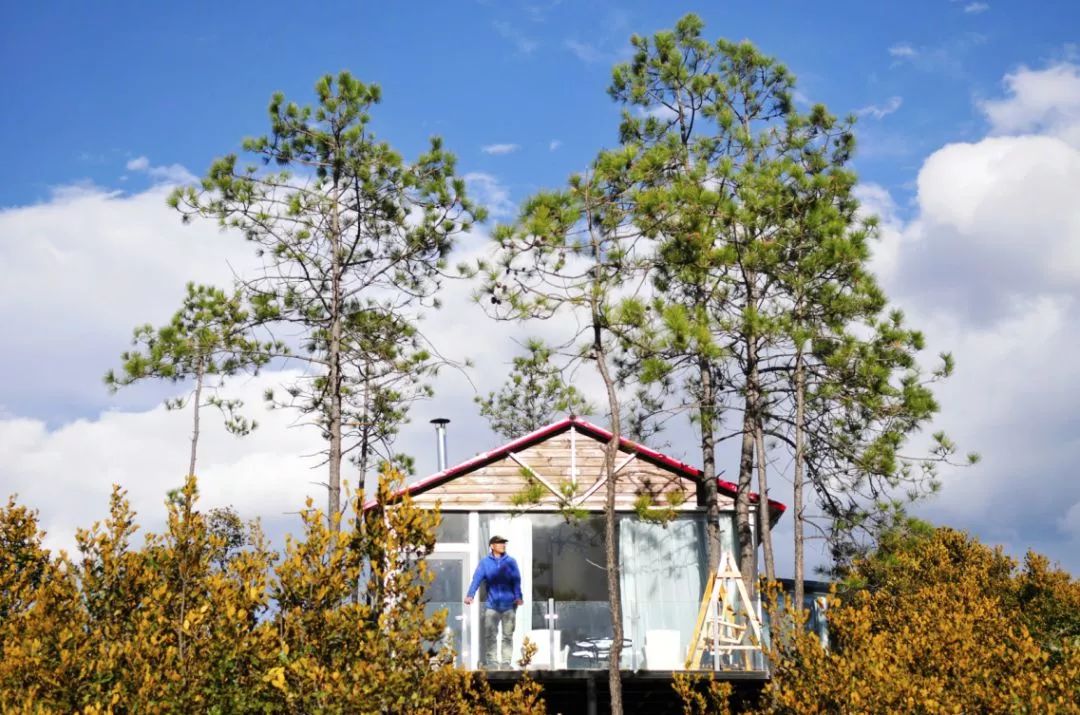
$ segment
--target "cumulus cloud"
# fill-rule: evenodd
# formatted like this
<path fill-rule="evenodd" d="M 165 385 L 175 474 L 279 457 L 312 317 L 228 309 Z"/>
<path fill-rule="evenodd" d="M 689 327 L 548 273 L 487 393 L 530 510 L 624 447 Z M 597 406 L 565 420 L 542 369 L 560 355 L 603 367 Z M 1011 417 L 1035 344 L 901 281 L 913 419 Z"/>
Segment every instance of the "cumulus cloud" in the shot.
<path fill-rule="evenodd" d="M 562 144 L 561 140 L 551 140 L 549 143 L 549 151 L 556 151 Z"/>
<path fill-rule="evenodd" d="M 145 171 L 150 167 L 149 159 L 145 156 L 140 156 L 130 160 L 126 164 L 126 169 L 133 171 Z"/>
<path fill-rule="evenodd" d="M 1023 67 L 1005 77 L 1003 82 L 1008 97 L 980 101 L 980 107 L 990 123 L 992 133 L 1007 135 L 1036 133 L 1057 137 L 1080 149 L 1080 66 L 1071 62 L 1062 62 L 1040 70 Z"/>
<path fill-rule="evenodd" d="M 0 497 L 17 492 L 22 502 L 39 509 L 52 546 L 71 548 L 75 529 L 104 516 L 112 483 L 126 487 L 146 529 L 161 528 L 165 492 L 181 483 L 186 468 L 190 417 L 187 412 L 169 412 L 160 407 L 162 397 L 182 391 L 183 386 L 131 387 L 109 396 L 100 379 L 128 345 L 133 325 L 165 322 L 176 308 L 188 280 L 226 285 L 255 266 L 250 244 L 206 221 L 184 226 L 166 205 L 167 187 L 157 186 L 131 195 L 98 187 L 77 185 L 56 190 L 50 199 L 35 205 L 0 210 L 0 264 L 12 267 L 0 287 L 0 309 L 8 327 L 0 368 L 7 377 L 0 406 Z M 293 413 L 263 410 L 262 390 L 292 379 L 296 372 L 269 371 L 256 378 L 234 378 L 227 387 L 228 395 L 242 398 L 262 426 L 251 436 L 240 441 L 224 432 L 207 413 L 201 440 L 199 474 L 206 507 L 234 504 L 244 516 L 278 521 L 271 534 L 296 527 L 295 513 L 310 494 L 320 506 L 325 498 L 317 453 L 322 446 L 315 430 L 292 426 Z M 473 405 L 474 394 L 499 388 L 516 350 L 514 341 L 535 334 L 553 343 L 565 340 L 575 325 L 553 320 L 527 331 L 517 324 L 491 321 L 473 298 L 475 283 L 452 279 L 441 294 L 445 307 L 426 315 L 419 328 L 441 354 L 459 361 L 474 359 L 474 370 L 443 369 L 435 384 L 436 398 L 412 407 L 413 422 L 403 428 L 397 448 L 416 457 L 418 474 L 435 471 L 434 438 L 427 421 L 435 417 L 451 418 L 450 459 L 460 461 L 498 444 Z M 505 189 L 491 175 L 466 175 L 470 187 L 498 209 L 513 212 Z M 455 259 L 471 262 L 488 254 L 490 239 L 479 230 L 465 239 Z"/>
<path fill-rule="evenodd" d="M 0 264 L 10 268 L 0 286 L 0 314 L 5 315 L 5 350 L 0 352 L 0 373 L 18 378 L 7 381 L 2 399 L 7 409 L 18 414 L 43 417 L 52 421 L 102 407 L 106 396 L 100 378 L 128 345 L 133 326 L 147 322 L 162 323 L 178 306 L 187 280 L 230 286 L 234 269 L 243 270 L 255 262 L 249 246 L 237 237 L 224 236 L 211 224 L 182 225 L 177 214 L 166 207 L 167 187 L 159 186 L 131 195 L 92 186 L 71 186 L 56 190 L 46 203 L 0 210 Z"/>
<path fill-rule="evenodd" d="M 486 145 L 481 148 L 482 153 L 493 155 L 503 155 L 512 153 L 516 151 L 520 148 L 518 144 L 510 143 L 497 143 L 495 144 Z"/>
<path fill-rule="evenodd" d="M 963 11 L 967 14 L 981 14 L 989 9 L 989 5 L 982 2 L 972 2 L 964 6 Z"/>
<path fill-rule="evenodd" d="M 865 186 L 860 189 L 864 208 L 882 215 L 882 236 L 873 264 L 889 293 L 908 313 L 912 323 L 924 329 L 932 350 L 951 350 L 958 360 L 957 374 L 938 389 L 942 410 L 940 425 L 966 449 L 981 451 L 985 462 L 972 469 L 947 471 L 944 492 L 924 507 L 924 514 L 937 521 L 968 529 L 1019 554 L 1029 545 L 1045 552 L 1075 572 L 1080 571 L 1080 553 L 1075 548 L 1073 505 L 1080 503 L 1080 486 L 1072 476 L 1080 451 L 1075 435 L 1080 428 L 1073 397 L 1080 389 L 1080 368 L 1072 358 L 1080 328 L 1080 207 L 1074 199 L 1080 191 L 1080 150 L 1061 137 L 1070 137 L 1076 115 L 1070 87 L 1076 68 L 1059 66 L 1019 71 L 1004 80 L 1008 95 L 979 104 L 990 120 L 992 134 L 978 141 L 945 145 L 930 155 L 919 170 L 914 212 L 901 219 L 891 196 L 882 187 Z"/>
<path fill-rule="evenodd" d="M 145 410 L 109 410 L 52 428 L 40 419 L 14 417 L 0 418 L 0 478 L 6 493 L 18 493 L 19 501 L 39 509 L 50 547 L 73 550 L 76 527 L 89 527 L 94 520 L 105 518 L 112 484 L 124 487 L 144 529 L 159 530 L 164 520 L 164 501 L 167 491 L 183 484 L 189 449 L 190 412 L 155 407 Z M 199 478 L 204 507 L 234 505 L 245 519 L 260 517 L 273 521 L 301 508 L 309 494 L 321 505 L 326 493 L 311 483 L 322 478 L 317 459 L 307 457 L 320 449 L 316 430 L 289 428 L 293 416 L 260 408 L 263 389 L 293 375 L 268 373 L 257 378 L 238 380 L 229 393 L 246 401 L 249 413 L 256 415 L 262 426 L 244 439 L 235 438 L 215 423 L 214 415 L 207 411 L 200 440 Z"/>

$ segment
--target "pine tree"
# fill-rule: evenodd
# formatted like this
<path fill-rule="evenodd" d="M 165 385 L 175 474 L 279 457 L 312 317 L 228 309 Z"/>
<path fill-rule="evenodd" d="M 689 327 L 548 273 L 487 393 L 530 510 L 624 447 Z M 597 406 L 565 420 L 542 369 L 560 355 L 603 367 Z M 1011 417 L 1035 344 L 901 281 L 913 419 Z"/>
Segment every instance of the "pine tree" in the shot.
<path fill-rule="evenodd" d="M 167 325 L 156 329 L 148 324 L 135 328 L 133 343 L 138 348 L 121 354 L 123 365 L 119 374 L 110 370 L 105 377 L 105 383 L 112 390 L 150 379 L 173 382 L 192 381 L 192 389 L 189 395 L 166 400 L 167 409 L 181 409 L 190 405 L 193 422 L 187 475 L 195 474 L 202 408 L 212 406 L 222 412 L 228 432 L 242 437 L 257 427 L 257 423 L 244 417 L 239 411 L 242 406 L 241 400 L 221 398 L 220 393 L 225 378 L 243 371 L 256 372 L 276 354 L 286 354 L 286 347 L 277 341 L 259 341 L 250 337 L 250 327 L 257 318 L 245 305 L 241 292 L 230 295 L 217 288 L 189 283 L 182 306 Z"/>
<path fill-rule="evenodd" d="M 497 257 L 487 271 L 484 291 L 495 317 L 520 320 L 548 319 L 558 315 L 584 326 L 575 338 L 580 358 L 594 367 L 603 384 L 612 437 L 605 449 L 605 563 L 613 632 L 611 653 L 621 653 L 623 633 L 615 506 L 617 479 L 615 464 L 622 432 L 622 401 L 617 386 L 615 357 L 641 318 L 641 303 L 625 290 L 644 280 L 642 254 L 646 239 L 627 222 L 626 201 L 637 167 L 634 149 L 601 153 L 586 174 L 571 176 L 567 189 L 540 193 L 527 200 L 516 224 L 496 231 Z M 612 657 L 608 666 L 612 713 L 621 713 L 623 707 L 619 658 Z"/>
<path fill-rule="evenodd" d="M 301 344 L 293 353 L 308 364 L 307 376 L 287 386 L 281 399 L 268 395 L 275 404 L 298 408 L 327 439 L 328 516 L 341 513 L 341 461 L 354 445 L 345 444 L 350 435 L 361 444 L 360 462 L 366 462 L 367 448 L 386 439 L 400 422 L 409 396 L 386 386 L 426 371 L 423 351 L 385 351 L 388 345 L 415 337 L 420 308 L 438 305 L 437 295 L 455 238 L 484 216 L 466 197 L 464 180 L 454 174 L 455 158 L 433 137 L 429 150 L 411 164 L 373 134 L 369 114 L 381 98 L 381 90 L 344 73 L 322 77 L 316 84 L 317 104 L 303 107 L 275 93 L 269 108 L 271 131 L 266 136 L 245 140 L 243 148 L 255 163 L 243 164 L 235 154 L 216 160 L 200 186 L 178 190 L 170 200 L 186 220 L 199 216 L 213 219 L 250 240 L 263 260 L 263 273 L 244 279 L 245 289 L 265 306 L 266 326 Z"/>
<path fill-rule="evenodd" d="M 524 346 L 526 355 L 513 358 L 513 367 L 507 381 L 498 393 L 490 392 L 487 397 L 476 396 L 475 400 L 479 407 L 481 415 L 487 418 L 494 432 L 508 440 L 517 438 L 541 428 L 555 420 L 559 414 L 568 413 L 579 415 L 588 415 L 594 410 L 575 387 L 564 382 L 562 369 L 553 363 L 553 350 L 538 339 L 528 339 Z"/>
<path fill-rule="evenodd" d="M 675 388 L 693 409 L 700 432 L 704 473 L 699 498 L 716 520 L 715 448 L 722 439 L 741 439 L 736 510 L 741 569 L 749 582 L 756 568 L 749 494 L 755 470 L 760 494 L 756 516 L 768 579 L 774 577 L 768 501 L 768 441 L 791 448 L 794 464 L 797 579 L 801 584 L 804 470 L 808 474 L 842 552 L 853 528 L 885 517 L 896 502 L 890 494 L 899 488 L 921 489 L 936 460 L 948 458 L 953 447 L 944 435 L 921 461 L 900 459 L 898 449 L 938 410 L 915 355 L 923 348 L 921 335 L 904 327 L 897 315 L 885 315 L 886 300 L 867 268 L 873 225 L 858 219 L 854 175 L 847 166 L 855 146 L 850 120 L 839 121 L 820 105 L 800 114 L 793 105 L 794 79 L 784 66 L 747 43 L 704 42 L 701 20 L 688 14 L 671 30 L 632 40 L 637 52 L 631 62 L 615 67 L 610 94 L 639 112 L 624 111 L 620 134 L 624 146 L 641 147 L 642 161 L 657 167 L 635 191 L 631 211 L 634 222 L 657 238 L 651 330 L 643 344 L 642 379 Z M 716 530 L 710 537 L 710 563 L 718 559 Z M 931 378 L 947 375 L 949 361 Z"/>

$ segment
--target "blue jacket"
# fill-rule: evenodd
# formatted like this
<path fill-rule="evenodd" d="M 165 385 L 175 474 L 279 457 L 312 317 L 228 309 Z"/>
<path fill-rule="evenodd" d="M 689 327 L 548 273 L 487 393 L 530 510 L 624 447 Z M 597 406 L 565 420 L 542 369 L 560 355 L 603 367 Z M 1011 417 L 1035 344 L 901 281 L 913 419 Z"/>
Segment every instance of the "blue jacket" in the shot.
<path fill-rule="evenodd" d="M 481 583 L 486 580 L 488 590 L 486 606 L 498 612 L 504 612 L 514 607 L 516 600 L 522 600 L 520 571 L 516 561 L 508 555 L 498 558 L 490 554 L 480 561 L 474 574 L 467 593 L 468 598 L 474 597 Z"/>

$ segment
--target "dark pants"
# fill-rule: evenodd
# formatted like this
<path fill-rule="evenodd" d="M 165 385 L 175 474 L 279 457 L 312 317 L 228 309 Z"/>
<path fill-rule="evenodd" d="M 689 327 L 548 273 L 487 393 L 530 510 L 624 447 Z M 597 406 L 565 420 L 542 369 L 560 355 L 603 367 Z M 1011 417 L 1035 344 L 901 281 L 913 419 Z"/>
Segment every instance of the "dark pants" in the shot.
<path fill-rule="evenodd" d="M 500 612 L 485 606 L 482 618 L 483 623 L 482 634 L 482 647 L 485 665 L 490 668 L 495 667 L 506 669 L 510 668 L 512 653 L 512 637 L 514 632 L 516 617 L 516 607 L 512 607 L 506 611 Z M 501 637 L 499 631 L 501 625 Z"/>

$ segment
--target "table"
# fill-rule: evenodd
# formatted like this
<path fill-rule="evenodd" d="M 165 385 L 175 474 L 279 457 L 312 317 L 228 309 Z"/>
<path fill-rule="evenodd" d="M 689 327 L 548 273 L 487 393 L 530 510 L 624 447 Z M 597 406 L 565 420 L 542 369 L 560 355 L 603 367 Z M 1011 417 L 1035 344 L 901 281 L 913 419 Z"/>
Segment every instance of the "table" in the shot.
<path fill-rule="evenodd" d="M 605 666 L 609 663 L 612 640 L 609 636 L 583 639 L 573 642 L 569 656 L 590 661 L 590 667 L 598 667 Z M 628 649 L 632 650 L 633 646 L 632 639 L 624 637 L 623 642 L 624 656 Z"/>

